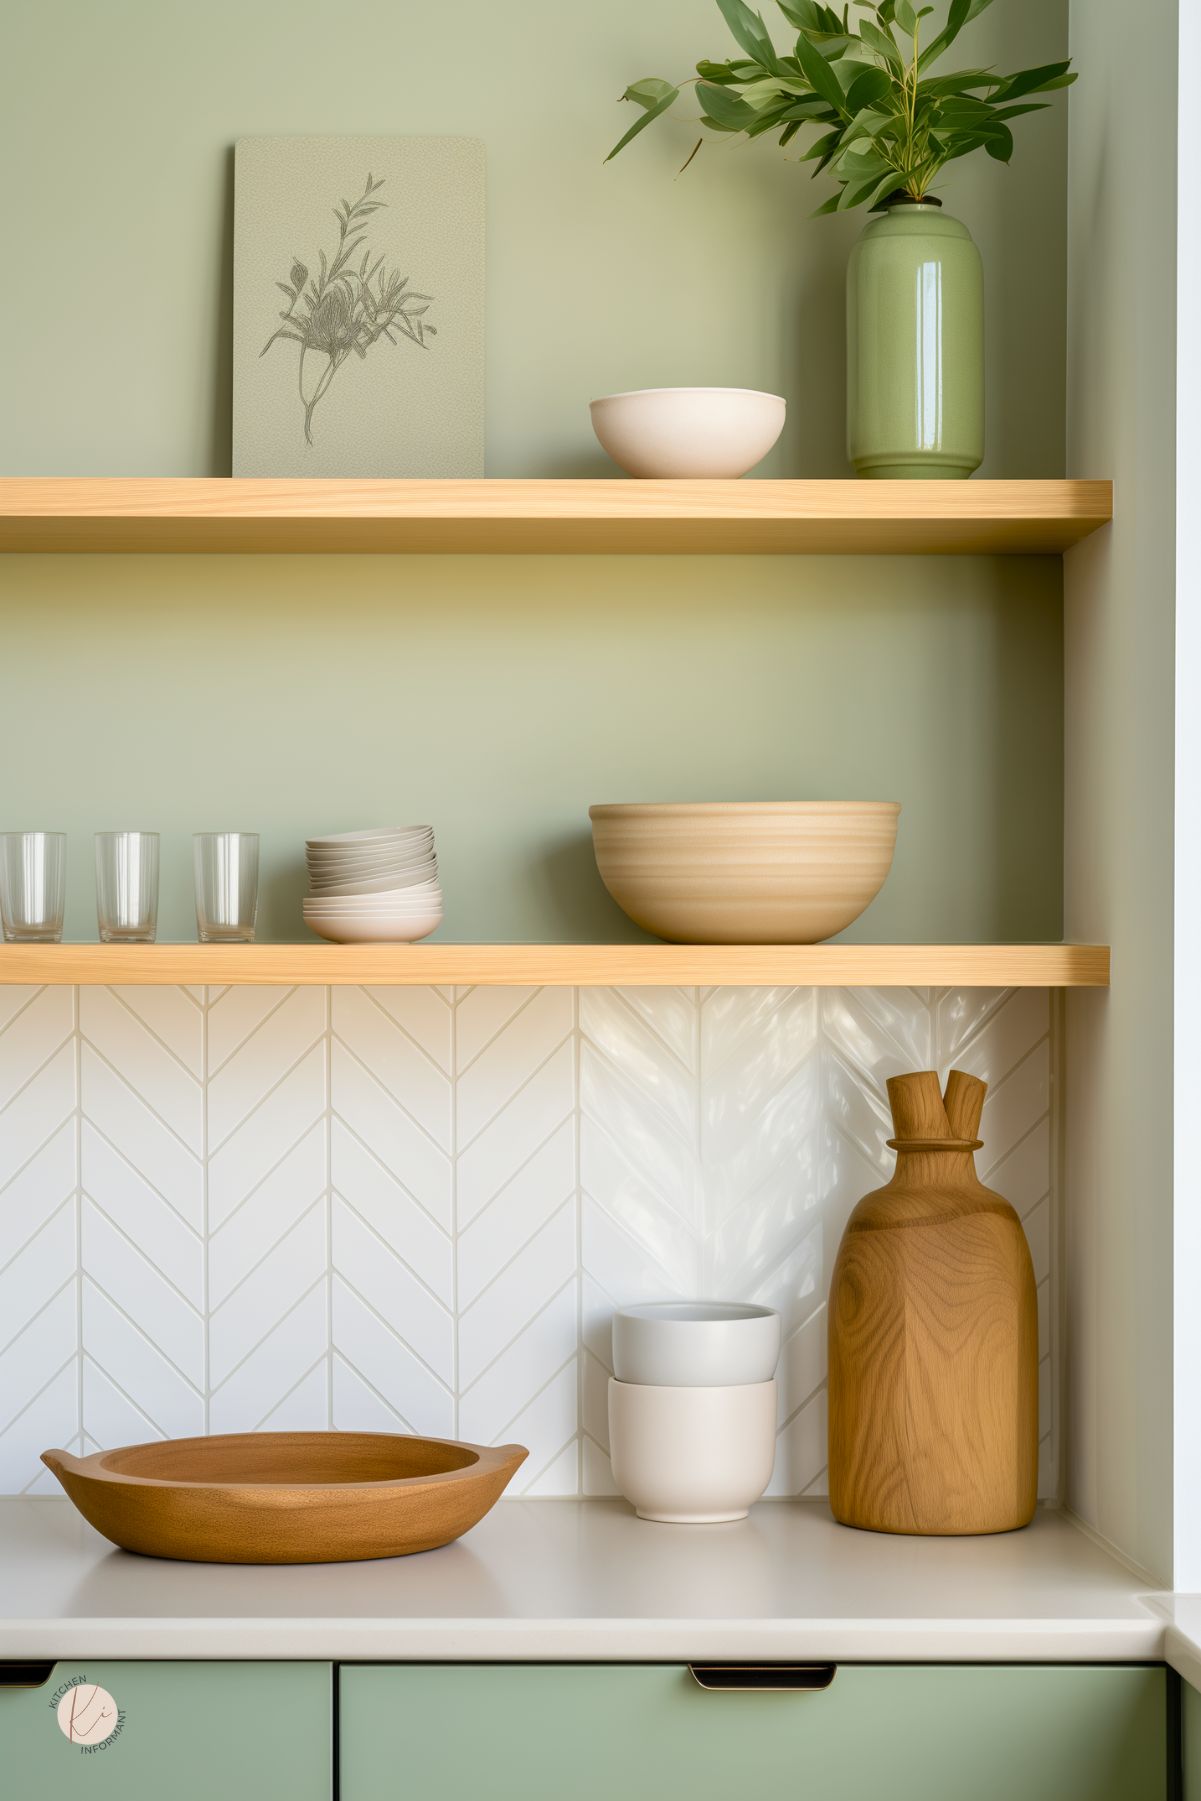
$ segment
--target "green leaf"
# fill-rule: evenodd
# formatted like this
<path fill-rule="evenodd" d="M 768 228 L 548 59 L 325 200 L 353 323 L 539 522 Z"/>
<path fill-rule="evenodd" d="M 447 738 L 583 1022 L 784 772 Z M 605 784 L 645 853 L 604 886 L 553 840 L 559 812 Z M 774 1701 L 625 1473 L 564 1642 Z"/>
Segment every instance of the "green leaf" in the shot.
<path fill-rule="evenodd" d="M 992 96 L 993 102 L 1002 103 L 1028 93 L 1046 91 L 1055 87 L 1069 85 L 1076 77 L 1069 73 L 1071 63 L 1066 61 L 1024 71 L 1007 79 Z"/>
<path fill-rule="evenodd" d="M 984 140 L 984 147 L 988 155 L 995 160 L 1007 163 L 1011 160 L 1014 146 L 1012 134 L 1004 124 L 989 129 Z"/>
<path fill-rule="evenodd" d="M 894 13 L 896 19 L 901 28 L 908 36 L 913 37 L 918 29 L 917 18 L 910 0 L 895 0 Z"/>
<path fill-rule="evenodd" d="M 846 8 L 841 16 L 834 10 L 808 0 L 777 0 L 778 5 L 785 18 L 795 27 L 814 39 L 830 39 L 848 36 Z"/>
<path fill-rule="evenodd" d="M 846 105 L 851 114 L 856 114 L 866 107 L 878 103 L 893 93 L 892 84 L 887 73 L 875 65 L 863 69 L 853 80 L 846 93 Z"/>
<path fill-rule="evenodd" d="M 742 87 L 740 96 L 749 104 L 758 107 L 772 103 L 780 98 L 809 97 L 811 93 L 808 84 L 799 78 L 794 79 L 770 75 Z"/>
<path fill-rule="evenodd" d="M 853 183 L 844 188 L 836 200 L 834 210 L 840 211 L 852 209 L 866 201 L 879 185 L 877 180 L 875 178 L 862 183 Z"/>
<path fill-rule="evenodd" d="M 1045 102 L 1026 102 L 1021 104 L 997 109 L 992 116 L 997 120 L 1004 120 L 1040 110 L 1047 110 L 1049 103 Z"/>
<path fill-rule="evenodd" d="M 848 145 L 854 141 L 863 142 L 875 142 L 896 135 L 897 120 L 868 108 L 858 113 L 846 128 L 843 135 Z"/>
<path fill-rule="evenodd" d="M 829 106 L 819 95 L 811 95 L 790 103 L 785 115 L 788 120 L 809 121 L 816 123 L 835 123 L 842 118 L 841 112 Z"/>
<path fill-rule="evenodd" d="M 678 91 L 672 84 L 661 78 L 645 78 L 628 86 L 621 99 L 631 101 L 648 110 L 669 94 L 673 95 Z"/>
<path fill-rule="evenodd" d="M 992 0 L 951 0 L 946 26 L 931 41 L 919 56 L 919 70 L 929 66 L 954 42 L 963 27 L 982 12 Z"/>
<path fill-rule="evenodd" d="M 833 168 L 838 179 L 852 182 L 878 178 L 893 166 L 886 159 L 877 153 L 859 153 L 849 149 L 834 159 Z"/>
<path fill-rule="evenodd" d="M 776 51 L 762 17 L 745 4 L 745 0 L 717 0 L 718 6 L 734 39 L 748 55 L 770 70 L 776 66 Z"/>
<path fill-rule="evenodd" d="M 894 169 L 890 169 L 887 175 L 879 182 L 866 202 L 869 211 L 875 208 L 892 193 L 897 192 L 903 185 L 903 177 Z"/>
<path fill-rule="evenodd" d="M 937 116 L 940 124 L 971 125 L 985 121 L 992 116 L 991 108 L 984 102 L 968 97 L 948 97 L 938 103 Z"/>
<path fill-rule="evenodd" d="M 881 29 L 872 20 L 865 20 L 860 23 L 859 34 L 863 43 L 887 60 L 890 65 L 899 73 L 903 73 L 905 66 L 899 50 L 891 34 Z"/>
<path fill-rule="evenodd" d="M 965 70 L 954 75 L 927 78 L 919 81 L 917 91 L 919 97 L 927 96 L 936 97 L 947 95 L 959 96 L 976 89 L 997 87 L 998 79 L 992 72 L 985 70 Z"/>
<path fill-rule="evenodd" d="M 655 118 L 667 110 L 678 96 L 679 88 L 669 87 L 668 91 L 636 121 L 634 125 L 621 137 L 605 159 L 606 163 L 614 157 Z"/>
<path fill-rule="evenodd" d="M 756 109 L 742 100 L 727 88 L 698 81 L 696 92 L 705 113 L 729 129 L 744 130 L 755 121 L 757 114 Z"/>
<path fill-rule="evenodd" d="M 843 91 L 841 85 L 822 52 L 803 35 L 797 39 L 796 53 L 803 73 L 810 86 L 838 112 L 843 115 L 846 110 Z"/>
<path fill-rule="evenodd" d="M 818 160 L 818 169 L 812 172 L 815 174 L 820 172 L 837 152 L 843 136 L 841 128 L 825 134 L 814 141 L 802 156 L 801 161 Z M 796 122 L 798 130 L 800 122 Z"/>
<path fill-rule="evenodd" d="M 757 137 L 768 131 L 773 130 L 784 122 L 785 116 L 784 110 L 779 108 L 765 110 L 760 113 L 755 122 L 746 128 L 746 135 L 750 140 Z"/>
<path fill-rule="evenodd" d="M 777 0 L 778 5 L 785 18 L 798 30 L 819 33 L 822 29 L 820 18 L 820 8 L 809 0 Z"/>

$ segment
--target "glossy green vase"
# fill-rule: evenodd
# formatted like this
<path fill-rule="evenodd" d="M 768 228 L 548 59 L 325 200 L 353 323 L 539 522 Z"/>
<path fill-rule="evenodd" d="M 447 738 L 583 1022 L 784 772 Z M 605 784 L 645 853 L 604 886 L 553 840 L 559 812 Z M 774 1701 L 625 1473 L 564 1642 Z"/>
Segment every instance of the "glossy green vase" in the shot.
<path fill-rule="evenodd" d="M 981 257 L 966 227 L 929 203 L 897 203 L 869 222 L 850 254 L 847 285 L 848 365 L 848 455 L 859 476 L 881 479 L 966 478 L 981 464 L 984 445 L 983 283 Z"/>

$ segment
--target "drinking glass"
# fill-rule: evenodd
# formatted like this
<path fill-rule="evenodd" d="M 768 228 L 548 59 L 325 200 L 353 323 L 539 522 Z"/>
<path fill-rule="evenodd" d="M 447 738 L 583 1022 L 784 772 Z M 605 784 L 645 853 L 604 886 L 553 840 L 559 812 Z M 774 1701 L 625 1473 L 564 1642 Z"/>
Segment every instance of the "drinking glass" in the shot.
<path fill-rule="evenodd" d="M 121 831 L 95 834 L 97 907 L 99 935 L 102 942 L 153 942 L 156 935 L 158 895 L 159 835 L 153 832 Z"/>
<path fill-rule="evenodd" d="M 62 936 L 65 898 L 66 834 L 52 832 L 30 831 L 0 833 L 0 918 L 5 942 L 60 942 Z"/>
<path fill-rule="evenodd" d="M 194 871 L 198 937 L 201 942 L 254 942 L 258 896 L 259 834 L 243 832 L 218 832 L 194 834 Z"/>

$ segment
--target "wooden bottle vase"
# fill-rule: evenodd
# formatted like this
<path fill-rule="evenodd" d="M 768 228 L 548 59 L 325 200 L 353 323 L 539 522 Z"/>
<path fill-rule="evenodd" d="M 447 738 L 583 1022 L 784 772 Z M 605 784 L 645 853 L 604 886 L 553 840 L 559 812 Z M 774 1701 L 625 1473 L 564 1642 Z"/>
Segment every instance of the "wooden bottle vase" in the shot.
<path fill-rule="evenodd" d="M 829 1495 L 834 1517 L 843 1524 L 877 1531 L 926 1535 L 1002 1533 L 1028 1524 L 1035 1508 L 1037 1481 L 1037 1314 L 1034 1276 L 1025 1234 L 1013 1207 L 978 1181 L 973 1158 L 986 1084 L 954 1070 L 943 1096 L 933 1071 L 906 1075 L 888 1081 L 898 1163 L 890 1183 L 861 1199 L 849 1219 L 835 1263 L 829 1305 Z"/>

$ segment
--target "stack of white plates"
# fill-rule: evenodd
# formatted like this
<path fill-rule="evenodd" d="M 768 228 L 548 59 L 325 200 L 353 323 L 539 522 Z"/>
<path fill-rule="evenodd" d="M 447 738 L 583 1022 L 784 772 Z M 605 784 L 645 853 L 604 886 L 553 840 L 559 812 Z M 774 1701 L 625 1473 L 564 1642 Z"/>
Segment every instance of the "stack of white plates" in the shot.
<path fill-rule="evenodd" d="M 420 825 L 344 833 L 306 841 L 306 853 L 311 893 L 303 902 L 304 920 L 315 933 L 335 942 L 411 942 L 429 935 L 442 923 L 443 906 L 432 827 Z"/>

